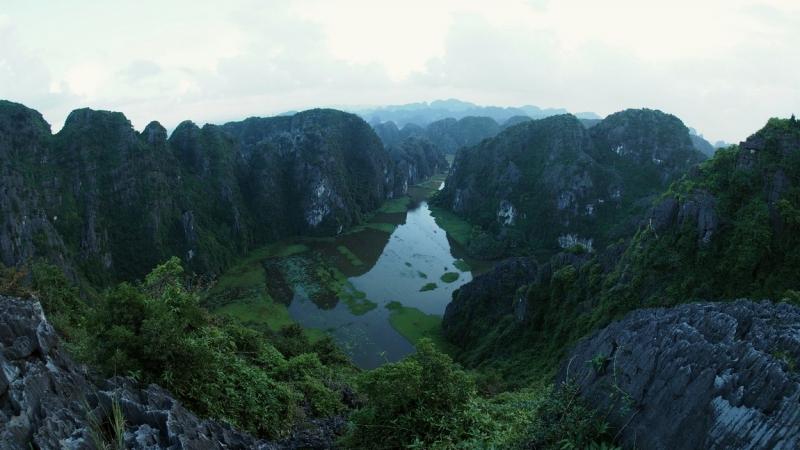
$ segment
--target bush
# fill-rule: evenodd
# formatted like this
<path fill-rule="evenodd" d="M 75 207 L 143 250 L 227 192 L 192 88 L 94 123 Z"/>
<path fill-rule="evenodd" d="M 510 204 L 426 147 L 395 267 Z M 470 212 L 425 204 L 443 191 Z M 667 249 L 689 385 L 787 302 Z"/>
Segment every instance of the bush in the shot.
<path fill-rule="evenodd" d="M 348 434 L 340 441 L 341 445 L 351 448 L 400 448 L 415 444 L 435 447 L 447 443 L 455 443 L 470 437 L 477 421 L 474 415 L 475 385 L 473 378 L 462 370 L 445 354 L 437 352 L 429 339 L 421 339 L 417 346 L 417 353 L 407 355 L 401 362 L 386 364 L 374 370 L 362 373 L 357 383 L 360 390 L 368 399 L 364 407 L 351 413 Z"/>

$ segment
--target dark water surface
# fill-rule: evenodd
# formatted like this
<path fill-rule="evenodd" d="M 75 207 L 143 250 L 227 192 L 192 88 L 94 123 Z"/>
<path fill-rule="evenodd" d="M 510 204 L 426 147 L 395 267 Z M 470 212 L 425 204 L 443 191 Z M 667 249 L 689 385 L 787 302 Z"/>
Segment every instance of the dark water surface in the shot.
<path fill-rule="evenodd" d="M 407 213 L 378 216 L 372 221 L 399 224 L 392 234 L 370 229 L 338 237 L 334 243 L 324 242 L 311 244 L 312 249 L 329 256 L 335 256 L 337 268 L 349 277 L 356 289 L 366 293 L 366 298 L 376 303 L 378 307 L 360 316 L 355 316 L 349 312 L 345 303 L 341 301 L 331 309 L 321 309 L 311 301 L 302 289 L 296 289 L 289 310 L 292 318 L 304 327 L 313 327 L 328 331 L 356 364 L 363 368 L 374 368 L 386 362 L 393 362 L 414 351 L 412 344 L 396 331 L 387 320 L 391 312 L 385 306 L 395 300 L 406 306 L 416 308 L 427 314 L 442 316 L 454 290 L 472 279 L 471 271 L 462 272 L 453 265 L 456 260 L 463 259 L 475 265 L 435 222 L 425 201 L 413 200 Z M 337 247 L 344 245 L 365 264 L 356 268 L 338 253 Z M 456 282 L 446 283 L 439 278 L 448 271 L 460 274 Z M 420 288 L 429 283 L 436 283 L 438 288 L 420 293 Z"/>

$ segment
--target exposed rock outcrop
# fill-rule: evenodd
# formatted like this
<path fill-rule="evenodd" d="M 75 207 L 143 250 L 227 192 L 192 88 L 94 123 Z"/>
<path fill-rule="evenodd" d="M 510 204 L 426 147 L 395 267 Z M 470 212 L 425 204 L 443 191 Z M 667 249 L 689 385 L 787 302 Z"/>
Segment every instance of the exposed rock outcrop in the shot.
<path fill-rule="evenodd" d="M 95 423 L 108 424 L 113 414 L 113 405 L 117 403 L 125 421 L 123 438 L 127 449 L 259 449 L 266 450 L 289 449 L 326 449 L 332 447 L 335 438 L 343 433 L 346 421 L 344 417 L 321 419 L 293 430 L 292 436 L 276 442 L 260 441 L 233 428 L 230 424 L 209 419 L 201 420 L 184 408 L 164 389 L 154 384 L 139 390 L 134 379 L 118 377 L 99 382 L 99 389 L 92 381 L 85 367 L 77 365 L 59 343 L 58 336 L 46 319 L 38 302 L 0 296 L 0 419 L 0 449 L 25 450 L 30 448 L 83 450 L 95 448 L 94 436 L 103 436 L 96 429 Z"/>
<path fill-rule="evenodd" d="M 800 447 L 800 373 L 795 365 L 800 358 L 800 309 L 787 304 L 740 300 L 730 303 L 697 303 L 681 305 L 670 309 L 649 309 L 635 311 L 604 329 L 597 331 L 576 345 L 559 369 L 558 382 L 574 378 L 580 385 L 580 393 L 599 411 L 610 411 L 606 418 L 611 424 L 618 441 L 626 448 L 669 449 L 697 449 L 720 448 L 752 449 L 775 448 L 791 449 Z"/>
<path fill-rule="evenodd" d="M 625 222 L 633 213 L 644 212 L 643 200 L 662 191 L 689 168 L 707 158 L 693 147 L 688 130 L 677 117 L 657 111 L 642 109 L 615 113 L 588 129 L 575 116 L 563 115 L 517 124 L 494 137 L 459 151 L 452 165 L 450 177 L 440 196 L 439 204 L 485 229 L 513 228 L 536 248 L 556 248 L 565 240 L 592 241 L 601 249 L 634 229 Z M 608 223 L 621 224 L 610 228 Z"/>
<path fill-rule="evenodd" d="M 360 223 L 385 200 L 404 195 L 407 187 L 443 167 L 443 153 L 433 145 L 425 149 L 423 158 L 406 154 L 394 160 L 367 123 L 355 115 L 333 110 L 312 110 L 288 116 L 249 119 L 220 126 L 182 122 L 168 138 L 165 127 L 153 121 L 139 134 L 122 113 L 82 109 L 71 112 L 62 130 L 54 136 L 40 114 L 19 104 L 0 100 L 0 262 L 14 266 L 40 256 L 60 265 L 74 281 L 77 267 L 96 286 L 140 277 L 172 255 L 179 255 L 196 272 L 214 276 L 237 255 L 258 246 L 295 235 L 331 236 Z"/>
<path fill-rule="evenodd" d="M 452 301 L 447 305 L 443 319 L 442 328 L 448 340 L 465 345 L 485 337 L 485 333 L 505 317 L 513 315 L 525 315 L 525 294 L 521 287 L 536 281 L 539 274 L 539 268 L 535 258 L 524 257 L 505 259 L 494 264 L 492 271 L 477 277 L 454 292 Z"/>

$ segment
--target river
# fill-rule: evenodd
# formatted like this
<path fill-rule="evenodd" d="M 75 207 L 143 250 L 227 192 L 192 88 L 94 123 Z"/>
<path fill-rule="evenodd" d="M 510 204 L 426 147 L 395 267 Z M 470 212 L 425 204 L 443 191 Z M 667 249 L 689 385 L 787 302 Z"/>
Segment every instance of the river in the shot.
<path fill-rule="evenodd" d="M 319 328 L 329 333 L 357 365 L 366 369 L 374 368 L 386 362 L 393 362 L 414 351 L 413 345 L 390 325 L 388 319 L 391 311 L 385 306 L 394 300 L 405 306 L 416 308 L 425 313 L 441 317 L 455 290 L 472 279 L 472 272 L 459 270 L 454 264 L 458 260 L 469 260 L 466 255 L 435 222 L 427 203 L 423 201 L 412 203 L 408 212 L 372 219 L 383 222 L 394 222 L 398 225 L 391 234 L 371 229 L 338 237 L 334 243 L 320 243 L 310 246 L 315 250 L 331 255 L 333 248 L 344 245 L 366 264 L 362 267 L 345 272 L 356 289 L 366 294 L 366 298 L 376 303 L 377 307 L 361 315 L 353 315 L 342 300 L 331 308 L 320 308 L 300 289 L 296 289 L 288 309 L 293 319 L 305 328 Z M 452 283 L 442 281 L 441 276 L 447 272 L 459 275 Z M 424 285 L 436 282 L 437 288 L 421 292 Z"/>

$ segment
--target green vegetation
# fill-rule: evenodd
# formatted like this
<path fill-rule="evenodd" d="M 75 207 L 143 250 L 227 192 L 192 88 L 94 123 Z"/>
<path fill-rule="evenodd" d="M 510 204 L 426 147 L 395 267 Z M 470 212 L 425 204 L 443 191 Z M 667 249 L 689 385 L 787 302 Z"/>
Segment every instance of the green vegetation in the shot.
<path fill-rule="evenodd" d="M 31 145 L 2 161 L 33 186 L 41 186 L 55 174 L 54 168 L 22 161 L 27 153 L 75 168 L 74 183 L 58 194 L 58 204 L 40 203 L 65 243 L 64 247 L 41 230 L 31 236 L 38 258 L 72 255 L 85 284 L 80 294 L 57 267 L 42 263 L 0 269 L 0 294 L 37 297 L 72 355 L 104 376 L 130 375 L 143 384 L 159 383 L 200 416 L 222 419 L 261 438 L 279 438 L 309 420 L 352 410 L 344 448 L 611 448 L 606 412 L 590 411 L 578 393 L 581 379 L 552 390 L 553 373 L 569 347 L 583 336 L 636 308 L 699 300 L 726 300 L 739 297 L 772 298 L 800 305 L 800 125 L 794 120 L 773 119 L 744 146 L 718 150 L 715 157 L 678 180 L 682 165 L 694 157 L 686 148 L 682 123 L 647 110 L 616 115 L 588 130 L 568 116 L 516 125 L 500 140 L 489 140 L 459 152 L 458 166 L 470 169 L 472 180 L 450 180 L 432 208 L 438 224 L 473 254 L 489 258 L 551 247 L 566 223 L 543 179 L 570 182 L 587 174 L 593 185 L 590 197 L 608 200 L 592 214 L 569 217 L 570 231 L 604 244 L 626 236 L 600 253 L 583 244 L 539 267 L 539 276 L 528 284 L 498 283 L 472 299 L 472 318 L 442 330 L 440 318 L 391 301 L 389 323 L 417 347 L 418 352 L 373 371 L 358 371 L 324 332 L 301 330 L 280 301 L 297 286 L 320 308 L 330 308 L 342 299 L 353 314 L 363 314 L 377 307 L 338 270 L 302 244 L 267 244 L 303 230 L 331 243 L 330 235 L 357 225 L 391 233 L 395 225 L 365 222 L 382 203 L 381 213 L 404 212 L 408 196 L 385 203 L 378 168 L 390 163 L 367 126 L 350 115 L 320 110 L 272 120 L 253 119 L 220 127 L 182 123 L 167 142 L 164 128 L 155 123 L 139 135 L 121 113 L 75 111 L 59 135 L 51 137 L 41 116 L 0 100 L 0 114 L 22 121 Z M 320 171 L 346 202 L 312 231 L 296 209 L 309 187 L 293 180 L 295 162 Z M 499 198 L 481 196 L 458 216 L 449 212 L 456 191 L 499 192 L 493 174 L 521 182 L 504 193 L 520 212 L 513 227 L 498 220 Z M 676 201 L 687 218 L 625 234 L 630 218 L 645 207 L 641 195 L 654 195 L 656 209 Z M 677 151 L 657 166 L 614 153 L 613 133 L 623 128 L 632 144 Z M 427 143 L 411 141 L 393 148 L 392 161 L 430 170 L 441 162 Z M 295 130 L 300 120 L 317 123 L 313 130 L 296 135 L 309 144 L 292 149 L 293 161 L 281 160 L 277 147 L 291 142 L 267 142 L 263 137 Z M 96 441 L 103 447 L 119 436 L 122 415 L 113 411 L 94 430 L 112 431 Z M 444 174 L 409 190 L 415 201 L 430 194 Z M 771 353 L 787 370 L 796 371 L 794 358 L 781 348 Z M 236 159 L 235 145 L 245 146 L 253 165 L 244 168 Z M 213 287 L 204 278 L 185 276 L 186 271 L 223 274 Z M 600 353 L 587 363 L 598 373 L 605 371 L 609 359 Z M 699 228 L 689 217 L 693 206 L 712 219 Z M 355 268 L 364 264 L 346 246 L 337 249 Z M 25 203 L 13 198 L 8 214 L 28 214 Z M 454 282 L 461 274 L 447 271 L 441 281 Z M 461 273 L 472 269 L 462 260 L 452 263 Z M 320 165 L 323 156 L 348 163 Z M 86 231 L 86 216 L 93 216 L 95 231 Z M 653 180 L 676 180 L 668 190 Z M 621 179 L 628 191 L 616 194 Z M 553 147 L 554 164 L 545 164 Z M 339 401 L 356 397 L 356 406 Z M 503 163 L 494 168 L 486 156 Z"/>
<path fill-rule="evenodd" d="M 462 260 L 456 260 L 453 264 L 456 268 L 462 272 L 467 272 L 472 270 L 471 266 L 466 262 Z"/>
<path fill-rule="evenodd" d="M 355 370 L 344 355 L 328 337 L 314 342 L 295 324 L 274 332 L 256 323 L 252 329 L 225 318 L 209 316 L 197 303 L 203 286 L 185 277 L 179 259 L 173 258 L 157 267 L 139 284 L 122 283 L 101 296 L 93 307 L 80 304 L 80 308 L 63 309 L 64 299 L 75 291 L 54 266 L 40 266 L 36 280 L 47 300 L 42 301 L 48 314 L 69 316 L 62 321 L 68 332 L 61 337 L 68 340 L 70 349 L 81 349 L 76 355 L 106 376 L 131 375 L 143 384 L 158 383 L 167 388 L 185 405 L 200 415 L 226 419 L 235 426 L 257 436 L 275 438 L 284 435 L 300 416 L 300 405 L 306 403 L 314 416 L 325 417 L 344 409 L 338 389 L 346 389 Z"/>
<path fill-rule="evenodd" d="M 365 264 L 354 254 L 345 246 L 336 247 L 340 253 L 347 257 L 347 258 L 351 263 L 354 267 L 360 267 Z"/>
<path fill-rule="evenodd" d="M 329 287 L 336 297 L 345 302 L 350 312 L 355 315 L 362 315 L 378 307 L 376 303 L 366 298 L 366 294 L 357 290 L 344 274 L 335 269 L 329 269 L 327 270 L 321 269 L 317 272 L 322 274 L 323 283 L 326 279 Z"/>
<path fill-rule="evenodd" d="M 92 411 L 88 403 L 85 403 L 84 408 L 87 412 L 87 417 L 89 424 L 89 432 L 92 443 L 96 449 L 113 450 L 125 450 L 124 434 L 125 428 L 125 420 L 119 398 L 115 396 L 111 398 L 111 404 L 110 411 L 106 409 L 104 405 L 99 406 L 97 411 Z"/>
<path fill-rule="evenodd" d="M 275 301 L 267 295 L 257 295 L 253 297 L 240 298 L 213 311 L 212 315 L 216 317 L 229 317 L 244 325 L 253 325 L 259 328 L 264 329 L 279 330 L 284 327 L 294 324 L 286 306 Z"/>
<path fill-rule="evenodd" d="M 432 176 L 419 185 L 434 192 L 438 190 L 442 183 L 444 183 L 447 177 L 447 172 L 442 172 Z"/>
<path fill-rule="evenodd" d="M 368 398 L 367 404 L 362 408 L 353 412 L 350 418 L 351 426 L 341 443 L 345 448 L 403 448 L 410 445 L 430 447 L 443 447 L 464 440 L 477 437 L 469 431 L 477 422 L 472 415 L 476 413 L 470 401 L 475 395 L 474 380 L 452 363 L 449 357 L 436 351 L 431 341 L 423 340 L 417 346 L 418 352 L 407 356 L 399 363 L 387 364 L 377 369 L 363 373 L 358 380 L 358 387 Z"/>
<path fill-rule="evenodd" d="M 409 197 L 405 196 L 389 200 L 384 202 L 382 206 L 378 209 L 376 213 L 383 214 L 388 214 L 405 213 L 408 209 Z"/>
<path fill-rule="evenodd" d="M 338 443 L 345 448 L 396 447 L 410 445 L 428 448 L 474 448 L 484 445 L 497 448 L 557 448 L 569 443 L 579 447 L 608 440 L 601 416 L 586 409 L 572 389 L 551 393 L 549 388 L 502 393 L 486 398 L 478 394 L 498 382 L 491 373 L 474 375 L 463 371 L 449 356 L 436 350 L 430 338 L 442 343 L 438 318 L 394 302 L 386 306 L 392 310 L 392 324 L 416 344 L 418 352 L 405 357 L 402 362 L 387 364 L 378 369 L 358 373 L 328 337 L 313 343 L 298 325 L 286 326 L 276 333 L 243 326 L 222 317 L 212 318 L 196 305 L 200 292 L 195 281 L 184 277 L 176 257 L 155 269 L 139 284 L 122 283 L 101 297 L 95 308 L 84 308 L 76 313 L 87 317 L 82 338 L 90 342 L 83 360 L 107 375 L 130 374 L 143 384 L 156 382 L 168 388 L 180 401 L 198 414 L 225 419 L 235 426 L 262 438 L 284 437 L 292 424 L 341 412 L 347 407 L 339 401 L 344 390 L 355 390 L 364 403 L 351 412 L 347 434 Z M 92 414 L 95 442 L 104 448 L 117 445 L 124 417 L 112 398 L 109 414 Z M 74 291 L 64 279 L 54 280 L 60 272 L 51 265 L 38 267 L 40 286 L 53 313 L 57 312 L 59 297 Z M 6 292 L 19 289 L 19 277 L 2 278 Z"/>
<path fill-rule="evenodd" d="M 365 223 L 364 227 L 373 229 L 391 234 L 396 229 L 396 225 L 392 224 L 379 222 L 375 223 L 373 222 Z"/>
<path fill-rule="evenodd" d="M 406 356 L 401 362 L 386 364 L 377 369 L 364 372 L 357 377 L 357 387 L 367 398 L 366 405 L 351 414 L 348 432 L 338 443 L 345 448 L 598 448 L 614 449 L 608 431 L 608 425 L 601 415 L 587 408 L 573 385 L 567 385 L 553 393 L 549 387 L 516 392 L 506 392 L 488 399 L 479 396 L 475 378 L 462 370 L 445 354 L 438 352 L 432 342 L 422 338 L 417 345 L 417 352 Z"/>
<path fill-rule="evenodd" d="M 447 283 L 451 283 L 456 281 L 459 277 L 459 273 L 455 272 L 445 272 L 440 278 L 443 282 Z"/>
<path fill-rule="evenodd" d="M 435 289 L 438 287 L 436 283 L 427 283 L 422 287 L 420 288 L 420 292 L 430 291 Z"/>
<path fill-rule="evenodd" d="M 472 235 L 474 226 L 457 215 L 444 208 L 432 204 L 430 207 L 432 216 L 434 217 L 438 226 L 446 231 L 448 235 L 461 245 L 466 248 Z"/>
<path fill-rule="evenodd" d="M 726 301 L 739 298 L 797 301 L 800 290 L 800 236 L 796 212 L 800 209 L 800 127 L 790 121 L 773 119 L 766 127 L 752 136 L 744 148 L 735 146 L 717 151 L 714 158 L 672 185 L 655 205 L 669 207 L 671 202 L 696 208 L 695 218 L 662 225 L 659 230 L 645 225 L 627 241 L 623 240 L 609 246 L 603 254 L 581 251 L 551 261 L 542 268 L 537 282 L 524 286 L 496 286 L 473 300 L 469 310 L 486 312 L 475 315 L 471 321 L 449 323 L 447 339 L 460 347 L 454 354 L 457 361 L 471 368 L 493 368 L 513 387 L 524 387 L 537 380 L 549 380 L 570 346 L 586 335 L 637 308 L 652 306 L 668 306 L 690 301 Z M 526 317 L 522 321 L 492 309 L 499 297 L 514 305 L 525 302 Z M 770 203 L 765 197 L 779 182 L 784 183 L 780 199 Z M 700 229 L 696 221 L 701 214 L 708 219 Z"/>
<path fill-rule="evenodd" d="M 392 311 L 389 321 L 393 328 L 394 328 L 410 342 L 415 345 L 423 338 L 429 339 L 440 349 L 444 351 L 452 350 L 451 346 L 444 338 L 441 327 L 441 317 L 430 314 L 426 314 L 416 308 L 407 307 L 396 301 L 393 301 L 386 305 L 386 308 Z"/>
<path fill-rule="evenodd" d="M 491 260 L 506 255 L 526 255 L 540 249 L 556 249 L 562 236 L 572 235 L 591 240 L 602 248 L 619 238 L 631 234 L 631 218 L 646 211 L 647 197 L 659 194 L 693 164 L 706 159 L 693 146 L 686 127 L 674 116 L 646 109 L 624 111 L 611 115 L 588 131 L 574 116 L 562 115 L 521 123 L 473 146 L 460 149 L 454 163 L 455 169 L 442 190 L 430 202 L 438 208 L 454 212 L 469 223 L 458 227 L 436 210 L 437 221 L 476 259 Z"/>
<path fill-rule="evenodd" d="M 424 272 L 418 271 L 417 274 L 420 278 L 426 279 L 429 277 Z"/>

